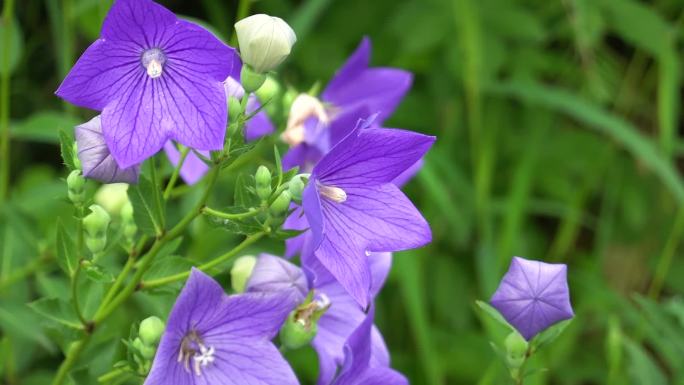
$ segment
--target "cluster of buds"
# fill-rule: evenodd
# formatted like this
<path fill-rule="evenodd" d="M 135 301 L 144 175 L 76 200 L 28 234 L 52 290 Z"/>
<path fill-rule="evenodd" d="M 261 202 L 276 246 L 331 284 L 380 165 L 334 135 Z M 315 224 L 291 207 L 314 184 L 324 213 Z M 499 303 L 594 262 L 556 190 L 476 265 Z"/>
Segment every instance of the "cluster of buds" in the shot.
<path fill-rule="evenodd" d="M 86 236 L 85 241 L 86 245 L 92 254 L 95 255 L 102 252 L 105 248 L 107 241 L 107 232 L 111 219 L 110 215 L 101 206 L 94 204 L 88 208 L 92 211 L 83 220 L 83 224 Z"/>
<path fill-rule="evenodd" d="M 141 370 L 142 374 L 146 374 L 150 368 L 152 359 L 153 359 L 156 353 L 158 345 L 165 328 L 164 322 L 156 316 L 151 316 L 142 321 L 138 330 L 138 336 L 130 344 L 129 348 L 133 350 L 136 361 Z"/>

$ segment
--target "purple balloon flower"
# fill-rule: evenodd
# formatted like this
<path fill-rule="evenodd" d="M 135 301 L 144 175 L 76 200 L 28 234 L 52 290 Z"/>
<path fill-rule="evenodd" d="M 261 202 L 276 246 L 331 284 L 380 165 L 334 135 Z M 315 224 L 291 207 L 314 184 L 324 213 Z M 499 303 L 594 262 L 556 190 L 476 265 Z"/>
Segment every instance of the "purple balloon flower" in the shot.
<path fill-rule="evenodd" d="M 364 38 L 356 50 L 339 70 L 322 93 L 320 107 L 309 110 L 316 113 L 296 126 L 290 127 L 286 131 L 286 137 L 297 138 L 289 141 L 293 148 L 283 157 L 283 164 L 286 169 L 298 166 L 304 171 L 310 171 L 326 152 L 350 133 L 358 120 L 367 117 L 373 113 L 379 113 L 375 123 L 379 125 L 393 113 L 400 101 L 411 86 L 413 77 L 410 72 L 394 68 L 370 68 L 371 43 L 368 38 Z M 291 131 L 295 131 L 295 135 L 287 135 Z M 322 115 L 328 119 L 321 119 Z"/>
<path fill-rule="evenodd" d="M 187 384 L 264 385 L 299 384 L 293 371 L 270 340 L 275 336 L 290 310 L 288 302 L 283 300 L 283 296 L 271 293 L 252 293 L 227 296 L 219 284 L 199 270 L 194 269 L 172 309 L 149 375 L 144 385 Z"/>
<path fill-rule="evenodd" d="M 265 111 L 262 110 L 255 114 L 245 125 L 245 141 L 251 142 L 271 133 L 274 131 L 274 127 Z M 192 185 L 196 183 L 205 175 L 209 168 L 194 152 L 190 152 L 187 156 L 180 171 L 180 175 L 187 184 Z M 244 90 L 240 84 L 230 76 L 224 81 L 224 87 L 227 97 L 233 97 L 240 99 L 244 94 Z M 170 141 L 164 145 L 164 149 L 171 163 L 175 166 L 179 163 L 180 153 L 173 143 Z M 249 115 L 260 108 L 261 104 L 255 95 L 250 95 L 247 105 L 246 111 Z M 210 157 L 210 153 L 206 151 L 199 151 L 202 155 L 208 158 Z"/>
<path fill-rule="evenodd" d="M 329 385 L 338 369 L 344 362 L 344 344 L 351 334 L 367 317 L 356 302 L 327 270 L 313 257 L 304 263 L 312 285 L 308 283 L 302 270 L 285 259 L 265 254 L 261 254 L 245 289 L 249 292 L 287 292 L 294 301 L 292 309 L 302 303 L 310 288 L 314 291 L 315 298 L 327 309 L 318 322 L 318 331 L 312 343 L 319 356 L 319 372 L 318 385 Z M 369 258 L 373 284 L 371 294 L 374 298 L 383 286 L 391 265 L 391 253 L 372 253 Z M 371 338 L 372 362 L 374 366 L 389 366 L 389 354 L 381 334 L 376 327 L 372 325 Z"/>
<path fill-rule="evenodd" d="M 84 52 L 58 89 L 57 95 L 79 106 L 102 111 L 102 124 L 104 137 L 113 156 L 122 169 L 139 163 L 157 152 L 170 139 L 199 150 L 220 150 L 223 146 L 227 117 L 227 104 L 222 82 L 230 75 L 239 71 L 240 62 L 235 50 L 225 45 L 209 32 L 195 24 L 181 20 L 168 10 L 150 0 L 116 0 L 104 21 L 100 37 Z"/>
<path fill-rule="evenodd" d="M 374 315 L 374 308 L 371 306 L 363 322 L 354 331 L 347 340 L 344 347 L 345 355 L 345 360 L 344 365 L 339 375 L 332 384 L 334 385 L 409 385 L 408 381 L 404 376 L 385 365 L 378 365 L 373 361 L 372 346 L 372 327 Z"/>
<path fill-rule="evenodd" d="M 105 141 L 102 133 L 101 118 L 97 115 L 89 121 L 75 127 L 75 134 L 78 150 L 77 154 L 81 164 L 84 176 L 93 179 L 106 183 L 115 183 L 120 182 L 132 184 L 137 183 L 140 171 L 139 165 L 134 165 L 125 169 L 121 169 L 111 155 Z"/>
<path fill-rule="evenodd" d="M 570 301 L 567 280 L 567 266 L 563 264 L 551 264 L 514 257 L 508 270 L 490 301 L 492 305 L 503 315 L 506 320 L 518 330 L 525 339 L 529 340 L 539 333 L 557 322 L 572 318 L 574 314 Z"/>
<path fill-rule="evenodd" d="M 312 232 L 314 255 L 362 307 L 368 307 L 371 283 L 367 252 L 393 252 L 423 246 L 431 241 L 431 232 L 428 224 L 414 206 L 392 181 L 417 162 L 434 143 L 434 137 L 397 129 L 367 128 L 370 123 L 365 121 L 336 146 L 314 167 L 308 184 L 303 193 L 303 207 Z"/>

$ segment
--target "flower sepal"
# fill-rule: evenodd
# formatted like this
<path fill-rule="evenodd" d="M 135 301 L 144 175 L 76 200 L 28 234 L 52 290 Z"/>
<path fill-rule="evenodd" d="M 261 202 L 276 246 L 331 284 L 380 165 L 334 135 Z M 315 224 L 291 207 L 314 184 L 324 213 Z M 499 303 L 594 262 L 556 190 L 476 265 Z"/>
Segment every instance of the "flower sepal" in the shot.
<path fill-rule="evenodd" d="M 307 345 L 314 339 L 318 331 L 318 322 L 328 309 L 331 303 L 325 298 L 315 299 L 312 291 L 308 295 L 304 302 L 291 312 L 281 329 L 279 335 L 282 346 L 288 349 L 297 349 Z"/>

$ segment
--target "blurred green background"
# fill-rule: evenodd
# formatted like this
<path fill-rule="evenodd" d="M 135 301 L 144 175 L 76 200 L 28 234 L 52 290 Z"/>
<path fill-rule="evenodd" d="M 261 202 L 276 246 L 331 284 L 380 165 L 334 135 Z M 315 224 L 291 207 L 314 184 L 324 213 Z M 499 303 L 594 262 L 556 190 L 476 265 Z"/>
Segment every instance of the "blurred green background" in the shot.
<path fill-rule="evenodd" d="M 513 255 L 568 264 L 572 299 L 577 316 L 564 335 L 532 362 L 534 367 L 550 369 L 529 377 L 528 384 L 684 384 L 684 267 L 680 245 L 684 231 L 684 183 L 679 171 L 684 145 L 680 135 L 684 28 L 682 0 L 412 0 L 319 0 L 299 1 L 265 0 L 252 3 L 250 13 L 262 12 L 283 17 L 299 35 L 293 54 L 280 73 L 286 85 L 305 91 L 320 80 L 324 85 L 366 34 L 373 40 L 373 65 L 402 67 L 415 73 L 414 86 L 387 125 L 437 135 L 438 140 L 420 174 L 405 188 L 433 227 L 434 243 L 422 249 L 397 254 L 389 281 L 379 297 L 377 322 L 391 350 L 394 367 L 406 374 L 414 384 L 506 384 L 506 372 L 487 341 L 501 337 L 501 330 L 481 319 L 473 301 L 490 297 Z M 6 18 L 0 28 L 2 82 L 9 85 L 9 98 L 2 96 L 2 107 L 9 106 L 11 177 L 9 197 L 0 210 L 0 373 L 5 384 L 47 384 L 70 339 L 25 305 L 39 296 L 68 296 L 66 283 L 52 263 L 56 217 L 68 223 L 73 213 L 66 197 L 57 134 L 95 115 L 63 103 L 52 94 L 77 57 L 97 35 L 110 0 L 22 0 L 17 1 L 9 40 Z M 152 314 L 165 315 L 174 296 L 139 294 L 125 312 L 118 312 L 92 346 L 85 371 L 93 375 L 105 373 L 122 354 L 121 337 L 127 335 L 130 324 Z M 228 42 L 238 5 L 234 0 L 168 0 L 160 2 L 180 15 L 201 20 Z M 228 248 L 236 238 L 199 220 L 178 253 L 199 261 Z M 315 378 L 315 353 L 306 349 L 289 354 L 304 384 Z M 268 241 L 252 251 L 282 252 L 282 244 Z M 180 200 L 179 212 L 193 202 L 193 194 Z M 222 183 L 230 196 L 234 176 L 227 176 Z M 259 162 L 273 164 L 267 145 Z M 123 260 L 111 258 L 112 270 Z M 99 301 L 95 289 L 90 300 Z"/>

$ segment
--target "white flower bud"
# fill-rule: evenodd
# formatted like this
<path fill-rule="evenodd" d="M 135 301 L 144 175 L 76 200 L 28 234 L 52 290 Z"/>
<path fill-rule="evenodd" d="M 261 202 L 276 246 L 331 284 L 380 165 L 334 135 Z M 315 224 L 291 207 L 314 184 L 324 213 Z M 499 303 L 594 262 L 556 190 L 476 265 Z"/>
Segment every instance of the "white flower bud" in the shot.
<path fill-rule="evenodd" d="M 235 26 L 238 39 L 241 57 L 244 63 L 248 64 L 254 71 L 262 73 L 273 69 L 283 62 L 290 53 L 292 47 L 296 41 L 296 36 L 293 30 L 286 22 L 279 18 L 263 14 L 257 14 L 238 21 Z"/>

